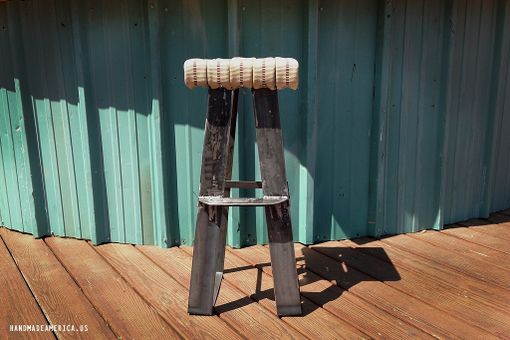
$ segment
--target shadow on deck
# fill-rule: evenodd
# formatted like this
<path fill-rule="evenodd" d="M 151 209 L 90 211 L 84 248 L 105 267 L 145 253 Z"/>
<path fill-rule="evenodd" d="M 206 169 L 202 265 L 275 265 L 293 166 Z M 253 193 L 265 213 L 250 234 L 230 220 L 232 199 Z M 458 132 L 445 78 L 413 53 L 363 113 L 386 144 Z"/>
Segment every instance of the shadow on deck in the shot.
<path fill-rule="evenodd" d="M 384 338 L 435 337 L 488 338 L 507 337 L 510 331 L 510 210 L 494 214 L 487 220 L 476 219 L 455 224 L 442 231 L 429 231 L 377 239 L 369 238 L 328 242 L 310 246 L 295 244 L 303 311 L 303 317 L 277 317 L 268 247 L 262 246 L 227 250 L 224 278 L 213 317 L 190 316 L 186 313 L 192 248 L 188 247 L 161 248 L 120 244 L 93 246 L 87 241 L 50 237 L 42 239 L 0 228 L 0 304 L 0 338 L 32 337 L 37 338 L 159 338 L 163 337 L 206 338 Z"/>

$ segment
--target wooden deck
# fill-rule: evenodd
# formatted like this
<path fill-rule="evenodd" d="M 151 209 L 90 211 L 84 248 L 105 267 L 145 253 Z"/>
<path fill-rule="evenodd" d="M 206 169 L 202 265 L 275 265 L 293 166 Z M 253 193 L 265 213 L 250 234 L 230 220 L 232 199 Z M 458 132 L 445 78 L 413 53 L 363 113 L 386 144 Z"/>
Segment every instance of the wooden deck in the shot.
<path fill-rule="evenodd" d="M 239 250 L 228 249 L 226 256 L 226 272 L 214 317 L 189 316 L 186 311 L 192 249 L 188 247 L 161 249 L 156 247 L 110 244 L 94 247 L 85 241 L 52 237 L 41 239 L 0 228 L 0 338 L 134 338 L 138 339 L 195 338 L 310 338 L 314 339 L 339 338 L 510 338 L 510 210 L 490 216 L 490 220 L 471 220 L 440 232 L 430 231 L 390 237 L 379 240 L 368 238 L 324 243 L 308 247 L 296 243 L 297 266 L 300 280 L 304 316 L 277 318 L 275 306 L 268 247 L 256 246 Z M 48 325 L 87 325 L 87 332 L 57 330 L 46 332 L 19 332 L 10 330 L 10 325 Z"/>

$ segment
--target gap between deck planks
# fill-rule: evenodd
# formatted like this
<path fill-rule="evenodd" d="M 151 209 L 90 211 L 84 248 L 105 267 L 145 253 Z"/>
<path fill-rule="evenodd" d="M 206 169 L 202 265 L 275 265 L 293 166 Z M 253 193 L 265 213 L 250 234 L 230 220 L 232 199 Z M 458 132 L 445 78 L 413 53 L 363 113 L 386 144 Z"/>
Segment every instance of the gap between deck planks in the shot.
<path fill-rule="evenodd" d="M 502 336 L 510 333 L 510 316 L 499 309 L 486 304 L 482 300 L 460 294 L 456 291 L 454 286 L 442 281 L 431 279 L 426 281 L 423 274 L 388 262 L 366 254 L 360 251 L 347 250 L 339 254 L 337 249 L 348 244 L 348 240 L 338 242 L 329 242 L 311 247 L 311 250 L 321 254 L 319 261 L 326 262 L 328 258 L 334 261 L 341 261 L 349 268 L 357 270 L 385 283 L 385 285 L 415 298 L 423 304 L 425 303 L 448 314 L 460 316 L 463 321 L 489 332 L 496 336 Z M 396 280 L 389 280 L 385 278 L 387 272 L 396 266 L 400 279 Z M 323 273 L 334 279 L 338 273 Z M 364 285 L 356 284 L 352 289 L 358 289 Z M 484 310 L 483 319 L 480 314 L 480 309 Z M 406 235 L 399 235 L 394 238 L 406 237 Z M 456 257 L 451 253 L 450 258 Z M 413 252 L 417 249 L 412 248 Z"/>
<path fill-rule="evenodd" d="M 282 320 L 310 338 L 315 339 L 322 337 L 327 338 L 349 339 L 356 338 L 367 338 L 368 336 L 358 329 L 324 310 L 306 298 L 302 298 L 303 317 L 282 317 Z M 225 261 L 225 272 L 224 277 L 226 281 L 231 283 L 245 295 L 250 297 L 254 300 L 259 303 L 272 314 L 276 314 L 276 306 L 274 298 L 273 285 L 272 278 L 247 262 L 231 253 L 227 249 Z M 191 258 L 192 252 L 192 247 L 184 247 L 182 248 Z M 217 306 L 220 312 L 229 308 L 229 305 Z"/>
<path fill-rule="evenodd" d="M 333 286 L 327 281 L 307 270 L 308 266 L 305 267 L 303 261 L 299 260 L 300 256 L 298 256 L 298 269 L 301 293 L 304 297 L 334 315 L 362 331 L 372 338 L 401 338 L 412 337 L 418 335 L 427 336 L 423 332 L 390 315 L 385 313 L 372 304 L 366 303 L 347 292 L 337 287 Z M 272 276 L 272 271 L 269 265 L 269 252 L 266 248 L 259 246 L 254 246 L 249 251 L 228 249 L 228 252 L 237 256 L 257 267 L 264 272 L 265 275 Z"/>
<path fill-rule="evenodd" d="M 485 226 L 485 228 L 481 228 L 477 226 L 470 227 L 467 222 L 456 225 L 452 225 L 450 228 L 442 230 L 445 233 L 469 240 L 472 242 L 496 249 L 496 250 L 501 251 L 508 252 L 504 247 L 510 240 L 510 224 L 493 224 Z"/>
<path fill-rule="evenodd" d="M 510 290 L 510 271 L 503 268 L 495 261 L 491 261 L 485 256 L 473 252 L 465 251 L 460 255 L 458 245 L 446 245 L 447 241 L 438 241 L 435 237 L 435 231 L 424 232 L 414 235 L 401 235 L 381 240 L 385 243 L 399 247 L 402 249 L 410 249 L 415 254 L 422 257 L 427 257 L 444 266 L 475 277 L 480 280 L 500 286 Z M 475 249 L 478 245 L 469 244 L 470 249 Z M 440 235 L 444 238 L 452 240 L 449 235 Z M 453 240 L 459 243 L 465 242 L 462 240 Z M 501 254 L 502 258 L 505 255 Z"/>
<path fill-rule="evenodd" d="M 2 307 L 0 310 L 0 338 L 3 339 L 17 338 L 22 337 L 24 333 L 10 332 L 9 325 L 48 325 L 48 323 L 16 265 L 2 238 L 0 238 L 0 266 L 2 274 L 0 277 L 0 300 Z M 35 332 L 29 334 L 36 339 L 55 339 L 54 333 L 44 332 Z M 9 233 L 15 233 L 10 230 Z"/>
<path fill-rule="evenodd" d="M 133 246 L 129 245 L 109 244 L 97 247 L 99 252 L 112 266 L 118 270 L 127 282 L 139 292 L 158 312 L 166 320 L 184 337 L 197 339 L 225 337 L 229 339 L 235 339 L 242 338 L 239 334 L 235 332 L 222 320 L 216 316 L 210 317 L 205 316 L 189 317 L 187 313 L 187 303 L 188 291 L 184 284 L 180 283 L 164 271 L 145 255 Z"/>
<path fill-rule="evenodd" d="M 221 285 L 220 292 L 218 297 L 217 306 L 231 304 L 230 308 L 219 309 L 215 308 L 220 317 L 246 337 L 250 339 L 255 338 L 302 338 L 307 335 L 300 333 L 292 327 L 288 327 L 284 322 L 274 314 L 269 312 L 256 303 L 251 299 L 243 294 L 228 282 L 224 280 Z M 147 246 L 137 246 L 141 251 L 149 257 L 169 274 L 188 288 L 191 269 L 191 257 L 180 248 L 172 248 L 164 250 L 155 247 Z"/>
<path fill-rule="evenodd" d="M 0 262 L 3 268 L 10 268 L 8 277 L 1 277 L 0 282 L 4 287 L 17 287 L 1 291 L 2 301 L 8 301 L 8 294 L 19 296 L 27 303 L 20 307 L 8 303 L 10 316 L 29 325 L 38 319 L 43 324 L 87 323 L 97 338 L 126 337 L 157 337 L 210 338 L 225 337 L 343 338 L 478 337 L 489 338 L 509 334 L 510 317 L 506 312 L 510 305 L 510 291 L 506 281 L 510 268 L 508 262 L 510 251 L 506 237 L 510 228 L 510 216 L 502 215 L 484 222 L 490 230 L 481 226 L 466 228 L 475 221 L 462 222 L 442 232 L 430 231 L 375 240 L 367 238 L 350 241 L 335 241 L 308 247 L 296 243 L 297 265 L 300 280 L 304 317 L 276 318 L 268 247 L 258 246 L 237 250 L 228 248 L 225 265 L 226 271 L 216 309 L 217 315 L 210 317 L 188 317 L 186 310 L 192 247 L 164 249 L 154 247 L 111 244 L 94 247 L 84 241 L 50 237 L 43 240 L 0 228 Z M 55 338 L 54 333 L 37 333 L 41 338 Z M 0 332 L 0 338 L 11 336 L 4 327 Z M 57 333 L 60 339 L 72 334 Z M 2 317 L 2 321 L 9 323 L 8 317 Z"/>
<path fill-rule="evenodd" d="M 152 307 L 144 301 L 122 277 L 118 272 L 114 270 L 96 250 L 85 241 L 52 237 L 48 237 L 45 241 L 70 274 L 74 277 L 84 294 L 118 337 L 127 338 L 150 338 L 155 339 L 167 337 L 171 334 L 179 334 L 169 326 Z"/>
<path fill-rule="evenodd" d="M 96 339 L 111 339 L 114 334 L 87 299 L 69 274 L 62 266 L 42 239 L 35 239 L 30 235 L 24 235 L 10 232 L 2 228 L 0 231 L 0 235 L 8 247 L 26 281 L 42 310 L 51 324 L 56 325 L 74 325 L 77 331 L 66 331 L 56 332 L 59 339 L 74 339 L 89 338 L 89 334 L 93 334 Z M 78 332 L 80 325 L 87 325 L 87 332 Z"/>
<path fill-rule="evenodd" d="M 416 256 L 407 250 L 386 244 L 379 240 L 367 238 L 360 238 L 357 243 L 352 241 L 346 241 L 346 243 L 360 249 L 368 254 L 378 257 L 380 255 L 373 251 L 373 247 L 384 247 L 387 258 L 380 258 L 384 260 L 391 259 L 391 263 L 395 266 L 397 270 L 402 267 L 416 272 L 428 278 L 445 282 L 455 282 L 454 290 L 458 290 L 459 294 L 468 295 L 477 295 L 489 302 L 504 309 L 510 308 L 510 294 L 507 290 L 495 285 L 489 285 L 477 279 L 456 271 L 452 269 L 438 265 L 429 259 Z"/>
<path fill-rule="evenodd" d="M 405 337 L 406 334 L 399 334 L 399 326 L 410 332 L 411 327 L 405 323 L 409 323 L 435 337 L 454 337 L 458 334 L 477 335 L 488 335 L 488 333 L 475 328 L 450 318 L 436 309 L 423 304 L 412 297 L 391 288 L 376 279 L 363 274 L 352 268 L 343 266 L 306 247 L 296 244 L 296 251 L 297 257 L 305 259 L 298 261 L 298 265 L 305 265 L 306 269 L 302 277 L 301 291 L 303 295 L 315 300 L 325 308 L 335 313 L 341 317 L 347 318 L 364 330 L 371 330 L 376 333 L 370 335 L 376 338 L 384 337 L 388 338 Z M 257 251 L 252 251 L 242 254 L 243 250 L 230 250 L 248 259 L 253 263 L 263 263 L 269 259 L 269 250 L 265 247 L 257 247 Z M 329 291 L 340 298 L 327 300 L 321 291 Z M 373 311 L 372 316 L 367 318 L 363 310 Z M 271 273 L 271 267 L 263 266 L 264 271 Z M 329 280 L 340 287 L 332 286 Z M 382 316 L 384 320 L 377 320 Z"/>

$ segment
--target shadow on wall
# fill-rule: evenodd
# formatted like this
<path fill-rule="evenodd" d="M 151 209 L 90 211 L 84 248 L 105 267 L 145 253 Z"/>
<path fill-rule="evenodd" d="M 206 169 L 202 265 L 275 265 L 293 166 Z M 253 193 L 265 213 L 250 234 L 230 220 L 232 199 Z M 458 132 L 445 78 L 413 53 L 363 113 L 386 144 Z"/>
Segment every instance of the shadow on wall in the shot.
<path fill-rule="evenodd" d="M 31 1 L 5 3 L 0 8 L 2 57 L 10 67 L 2 69 L 0 87 L 17 93 L 22 100 L 23 112 L 11 112 L 25 117 L 37 205 L 44 203 L 47 221 L 36 223 L 40 236 L 51 231 L 58 235 L 90 238 L 96 243 L 109 241 L 166 245 L 192 243 L 206 98 L 205 90 L 188 91 L 182 83 L 182 62 L 189 57 L 250 56 L 282 55 L 296 57 L 301 63 L 301 85 L 298 91 L 284 91 L 280 94 L 288 179 L 292 194 L 292 217 L 295 238 L 305 243 L 366 235 L 374 232 L 368 227 L 370 198 L 369 179 L 372 165 L 371 144 L 378 19 L 383 8 L 374 0 L 358 2 L 313 1 L 306 5 L 284 0 L 276 4 L 265 1 L 125 1 L 113 3 L 99 0 L 85 1 Z M 242 90 L 240 102 L 238 153 L 234 175 L 242 179 L 259 178 L 249 92 Z M 228 243 L 237 246 L 267 241 L 262 210 L 233 210 Z M 12 85 L 16 78 L 21 83 L 17 92 Z M 432 225 L 431 221 L 421 217 L 421 224 Z M 240 192 L 252 196 L 254 192 Z"/>
<path fill-rule="evenodd" d="M 4 101 L 8 103 L 8 109 L 1 112 L 13 122 L 17 119 L 25 125 L 27 142 L 34 181 L 34 199 L 37 204 L 44 202 L 44 209 L 36 208 L 38 212 L 44 211 L 47 215 L 39 214 L 36 234 L 42 235 L 50 233 L 91 239 L 96 243 L 111 241 L 138 243 L 172 244 L 167 235 L 178 237 L 178 230 L 169 218 L 173 208 L 165 197 L 175 184 L 170 181 L 164 182 L 163 177 L 175 178 L 175 159 L 164 152 L 174 152 L 172 144 L 168 148 L 162 147 L 173 142 L 172 136 L 166 136 L 163 130 L 169 119 L 162 112 L 160 66 L 153 61 L 160 59 L 154 46 L 146 42 L 151 34 L 143 2 L 117 4 L 102 2 L 25 1 L 4 3 L 0 8 L 2 65 L 0 86 L 4 91 Z M 17 199 L 9 192 L 8 202 L 13 202 Z M 23 207 L 18 214 L 25 214 L 29 207 Z M 18 131 L 11 125 L 11 132 L 14 136 Z"/>
<path fill-rule="evenodd" d="M 502 119 L 508 116 L 497 74 L 507 72 L 507 49 L 502 44 L 508 2 L 485 1 L 421 2 L 364 0 L 360 1 L 225 1 L 124 0 L 116 3 L 101 0 L 10 1 L 0 5 L 0 148 L 3 166 L 0 170 L 0 221 L 7 226 L 41 236 L 50 233 L 90 239 L 95 243 L 111 241 L 162 245 L 192 244 L 206 102 L 206 89 L 189 91 L 182 82 L 182 63 L 189 57 L 212 58 L 222 56 L 291 56 L 301 61 L 301 85 L 299 91 L 281 91 L 280 96 L 288 179 L 292 195 L 292 217 L 295 239 L 305 243 L 356 236 L 390 234 L 442 227 L 442 223 L 486 214 L 491 208 L 491 191 L 497 191 L 499 204 L 508 200 L 508 191 L 495 186 L 496 180 L 510 187 L 506 146 L 510 144 Z M 249 92 L 242 90 L 234 176 L 244 180 L 259 177 Z M 233 246 L 267 242 L 262 210 L 233 210 L 228 239 Z M 463 53 L 477 45 L 477 53 Z M 497 136 L 493 138 L 493 126 L 498 128 Z"/>
<path fill-rule="evenodd" d="M 114 3 L 101 1 L 35 1 L 11 2 L 0 5 L 0 55 L 3 66 L 0 71 L 1 118 L 13 123 L 3 127 L 2 144 L 4 167 L 14 169 L 4 184 L 8 188 L 1 199 L 0 213 L 4 224 L 41 236 L 49 233 L 91 239 L 96 243 L 112 241 L 119 242 L 171 245 L 192 242 L 206 102 L 206 90 L 189 91 L 182 82 L 182 63 L 189 57 L 215 57 L 229 55 L 227 5 L 227 1 L 154 1 L 126 1 Z M 237 176 L 246 178 L 257 176 L 252 118 L 241 118 L 239 149 L 247 155 L 238 161 Z M 238 217 L 229 239 L 235 245 L 260 242 L 263 237 L 254 222 L 240 237 Z M 294 169 L 300 162 L 300 119 L 289 119 L 291 132 L 286 141 L 291 156 L 296 158 Z M 27 173 L 33 182 L 31 186 L 13 188 L 19 180 L 21 164 L 13 161 L 24 157 L 24 164 L 32 168 Z M 258 46 L 250 51 L 249 55 L 288 54 L 283 47 L 266 49 Z M 250 114 L 251 108 L 247 91 L 241 98 L 243 115 Z M 32 206 L 25 206 L 17 196 L 32 190 Z M 292 106 L 302 116 L 301 101 Z M 294 171 L 292 186 L 299 182 L 299 174 Z M 29 221 L 25 216 L 35 212 L 37 219 Z M 286 97 L 297 98 L 296 94 L 282 94 L 284 102 Z M 17 210 L 12 208 L 18 200 Z"/>

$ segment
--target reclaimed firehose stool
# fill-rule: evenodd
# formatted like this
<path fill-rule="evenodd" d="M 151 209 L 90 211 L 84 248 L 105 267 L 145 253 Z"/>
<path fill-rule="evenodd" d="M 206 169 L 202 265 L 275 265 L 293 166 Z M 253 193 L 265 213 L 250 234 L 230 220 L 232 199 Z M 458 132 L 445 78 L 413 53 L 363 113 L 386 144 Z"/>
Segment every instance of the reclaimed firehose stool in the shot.
<path fill-rule="evenodd" d="M 218 295 L 223 275 L 228 211 L 230 206 L 249 207 L 264 206 L 266 215 L 277 312 L 279 316 L 301 315 L 301 306 L 293 243 L 291 220 L 289 213 L 289 193 L 284 160 L 282 133 L 280 122 L 277 90 L 287 88 L 296 89 L 298 84 L 298 62 L 290 58 L 235 58 L 210 60 L 196 59 L 187 60 L 184 64 L 184 73 L 185 83 L 189 88 L 208 87 L 208 107 L 206 119 L 196 226 L 188 306 L 188 313 L 200 315 L 211 315 Z M 237 114 L 239 88 L 246 88 L 252 90 L 257 142 L 260 162 L 261 181 L 231 181 Z M 230 198 L 230 188 L 263 188 L 263 198 Z"/>

